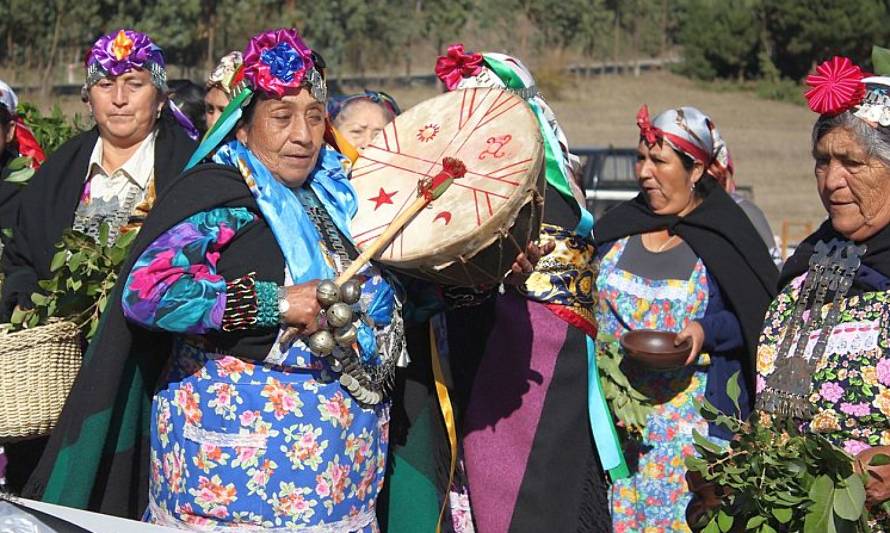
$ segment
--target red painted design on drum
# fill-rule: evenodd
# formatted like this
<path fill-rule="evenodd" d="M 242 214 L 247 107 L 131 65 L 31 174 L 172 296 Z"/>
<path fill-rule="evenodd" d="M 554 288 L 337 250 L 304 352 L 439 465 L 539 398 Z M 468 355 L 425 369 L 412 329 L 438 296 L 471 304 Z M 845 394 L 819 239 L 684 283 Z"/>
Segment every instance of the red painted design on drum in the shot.
<path fill-rule="evenodd" d="M 452 216 L 452 214 L 448 211 L 442 211 L 435 216 L 433 220 L 436 221 L 440 219 L 444 220 L 446 226 L 450 223 Z"/>
<path fill-rule="evenodd" d="M 369 198 L 369 201 L 375 202 L 375 211 L 380 207 L 385 204 L 393 204 L 392 197 L 396 195 L 398 191 L 395 191 L 391 193 L 388 193 L 381 187 L 377 196 L 375 197 Z"/>
<path fill-rule="evenodd" d="M 486 140 L 486 149 L 479 154 L 478 159 L 483 160 L 487 158 L 485 157 L 491 156 L 495 158 L 501 158 L 506 154 L 503 150 L 504 146 L 508 144 L 512 140 L 512 136 L 508 134 L 504 135 L 491 137 Z"/>
<path fill-rule="evenodd" d="M 428 142 L 435 138 L 438 133 L 439 133 L 440 129 L 439 124 L 427 124 L 424 128 L 420 129 L 417 134 L 417 139 L 423 142 Z"/>

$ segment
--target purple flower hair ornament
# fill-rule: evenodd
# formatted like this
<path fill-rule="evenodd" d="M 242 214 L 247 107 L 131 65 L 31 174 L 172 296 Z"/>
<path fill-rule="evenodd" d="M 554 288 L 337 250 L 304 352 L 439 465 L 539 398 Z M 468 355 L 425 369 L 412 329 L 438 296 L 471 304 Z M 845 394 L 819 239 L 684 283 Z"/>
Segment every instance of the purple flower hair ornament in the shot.
<path fill-rule="evenodd" d="M 85 89 L 89 88 L 103 78 L 110 76 L 115 77 L 134 69 L 141 69 L 148 70 L 151 74 L 153 84 L 161 91 L 167 91 L 166 65 L 163 50 L 154 43 L 146 34 L 131 29 L 122 29 L 117 32 L 110 33 L 99 38 L 89 51 L 85 59 L 86 73 Z"/>

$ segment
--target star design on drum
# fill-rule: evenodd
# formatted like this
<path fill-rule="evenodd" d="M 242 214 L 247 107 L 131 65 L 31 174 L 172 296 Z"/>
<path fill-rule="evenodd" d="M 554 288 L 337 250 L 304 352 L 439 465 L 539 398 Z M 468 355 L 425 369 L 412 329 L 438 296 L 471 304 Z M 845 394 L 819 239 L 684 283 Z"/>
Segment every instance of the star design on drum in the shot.
<path fill-rule="evenodd" d="M 423 142 L 428 142 L 435 138 L 439 132 L 440 128 L 438 124 L 431 123 L 426 125 L 421 129 L 417 131 L 417 139 Z"/>
<path fill-rule="evenodd" d="M 393 204 L 392 198 L 396 195 L 398 191 L 394 191 L 390 193 L 388 193 L 381 187 L 377 196 L 368 199 L 375 202 L 375 211 L 380 207 L 385 204 Z"/>

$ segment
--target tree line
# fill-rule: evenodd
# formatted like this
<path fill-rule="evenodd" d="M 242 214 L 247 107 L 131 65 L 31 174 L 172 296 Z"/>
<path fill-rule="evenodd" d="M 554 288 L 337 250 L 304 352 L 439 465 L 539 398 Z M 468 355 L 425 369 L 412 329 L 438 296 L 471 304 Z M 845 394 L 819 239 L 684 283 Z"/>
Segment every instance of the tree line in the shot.
<path fill-rule="evenodd" d="M 333 74 L 398 73 L 430 71 L 434 60 L 451 41 L 464 41 L 470 49 L 507 51 L 544 65 L 556 57 L 573 61 L 659 57 L 681 54 L 685 74 L 706 79 L 801 78 L 819 61 L 834 53 L 845 53 L 866 64 L 871 44 L 889 44 L 888 0 L 586 0 L 319 0 L 311 2 L 292 0 L 22 0 L 0 1 L 0 65 L 33 82 L 51 83 L 58 80 L 61 65 L 80 64 L 85 50 L 100 34 L 119 27 L 131 27 L 148 33 L 166 50 L 168 62 L 184 67 L 191 77 L 199 78 L 227 51 L 242 48 L 250 35 L 269 27 L 292 26 L 300 28 L 310 45 L 321 50 Z"/>

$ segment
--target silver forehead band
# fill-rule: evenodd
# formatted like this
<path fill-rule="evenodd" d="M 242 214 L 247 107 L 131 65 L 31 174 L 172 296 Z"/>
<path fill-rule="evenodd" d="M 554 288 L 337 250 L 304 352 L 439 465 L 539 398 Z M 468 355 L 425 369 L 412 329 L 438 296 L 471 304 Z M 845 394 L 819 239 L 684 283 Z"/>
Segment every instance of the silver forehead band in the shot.
<path fill-rule="evenodd" d="M 862 104 L 867 105 L 890 107 L 890 95 L 887 94 L 887 90 L 883 88 L 878 89 L 873 89 L 867 90 L 864 98 Z"/>
<path fill-rule="evenodd" d="M 160 90 L 165 92 L 168 90 L 167 81 L 167 74 L 165 68 L 154 62 L 147 62 L 145 66 L 149 71 L 152 79 L 152 83 Z M 107 72 L 103 69 L 99 63 L 95 62 L 89 64 L 86 69 L 86 76 L 84 88 L 88 89 L 97 83 L 102 79 L 108 76 Z"/>

